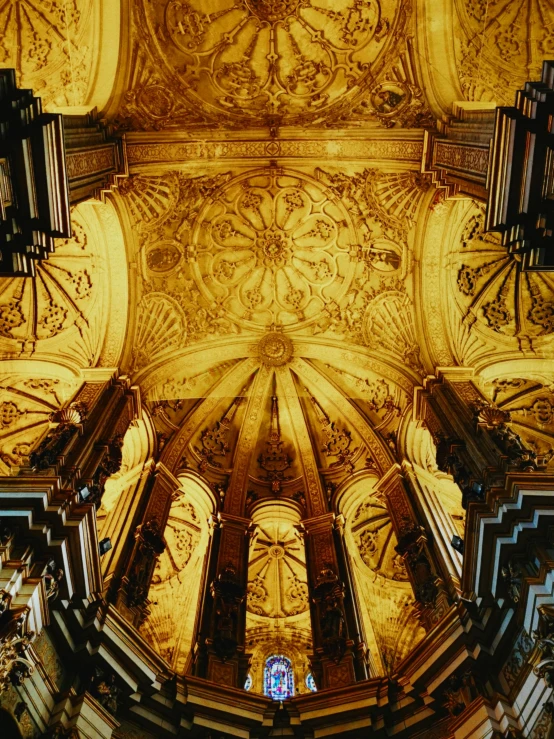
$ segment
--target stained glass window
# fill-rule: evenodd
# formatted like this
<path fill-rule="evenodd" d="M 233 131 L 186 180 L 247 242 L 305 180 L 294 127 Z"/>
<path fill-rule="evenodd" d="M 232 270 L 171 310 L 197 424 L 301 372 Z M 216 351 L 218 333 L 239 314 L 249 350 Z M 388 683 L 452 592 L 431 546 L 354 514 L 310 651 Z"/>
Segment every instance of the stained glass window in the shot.
<path fill-rule="evenodd" d="M 251 690 L 253 681 L 252 678 L 253 677 L 249 674 L 248 674 L 244 685 L 244 689 L 247 691 Z"/>
<path fill-rule="evenodd" d="M 292 663 L 288 658 L 282 655 L 273 655 L 266 660 L 264 675 L 264 694 L 274 700 L 283 700 L 294 696 L 294 685 Z"/>
<path fill-rule="evenodd" d="M 314 678 L 311 672 L 310 672 L 306 675 L 305 681 L 306 687 L 311 691 L 316 693 L 317 689 Z"/>

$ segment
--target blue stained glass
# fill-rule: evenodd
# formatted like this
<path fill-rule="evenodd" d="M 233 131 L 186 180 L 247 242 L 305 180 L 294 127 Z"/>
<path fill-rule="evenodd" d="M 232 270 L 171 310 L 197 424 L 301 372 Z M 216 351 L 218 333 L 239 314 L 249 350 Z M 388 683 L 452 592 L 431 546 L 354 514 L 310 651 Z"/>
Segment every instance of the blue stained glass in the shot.
<path fill-rule="evenodd" d="M 318 690 L 317 689 L 314 678 L 311 672 L 306 675 L 305 683 L 307 688 L 312 692 L 316 692 Z"/>
<path fill-rule="evenodd" d="M 249 674 L 248 673 L 244 686 L 244 690 L 249 691 L 251 690 L 253 681 L 252 678 L 253 677 Z"/>
<path fill-rule="evenodd" d="M 288 658 L 282 655 L 273 655 L 266 660 L 264 675 L 264 694 L 274 700 L 283 700 L 294 696 L 294 685 L 292 663 Z"/>

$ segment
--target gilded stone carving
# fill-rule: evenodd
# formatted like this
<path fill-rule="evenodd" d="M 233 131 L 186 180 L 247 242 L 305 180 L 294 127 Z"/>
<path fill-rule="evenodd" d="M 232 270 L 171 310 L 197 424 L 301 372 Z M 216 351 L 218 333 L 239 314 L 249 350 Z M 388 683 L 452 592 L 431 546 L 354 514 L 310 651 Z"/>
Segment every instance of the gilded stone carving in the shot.
<path fill-rule="evenodd" d="M 172 271 L 178 264 L 182 257 L 181 248 L 179 243 L 172 240 L 159 242 L 153 245 L 149 248 L 146 256 L 147 268 L 154 273 L 166 273 Z"/>
<path fill-rule="evenodd" d="M 334 456 L 335 460 L 329 463 L 329 469 L 343 467 L 349 472 L 353 472 L 354 468 L 353 462 L 360 447 L 351 448 L 352 440 L 351 432 L 347 429 L 338 427 L 335 422 L 331 420 L 315 397 L 307 391 L 316 413 L 317 419 L 321 427 L 323 439 L 323 443 L 321 450 L 327 458 Z"/>
<path fill-rule="evenodd" d="M 359 504 L 352 519 L 352 531 L 362 559 L 371 570 L 384 577 L 397 581 L 407 581 L 408 577 L 402 557 L 396 550 L 397 540 L 394 533 L 386 505 L 377 496 L 372 496 L 367 500 Z"/>
<path fill-rule="evenodd" d="M 32 88 L 42 99 L 46 106 L 82 105 L 85 101 L 93 65 L 93 60 L 89 50 L 94 37 L 93 32 L 94 7 L 90 0 L 52 0 L 46 3 L 41 0 L 7 0 L 0 8 L 0 25 L 3 41 L 0 51 L 0 64 L 5 67 L 15 66 L 20 86 Z"/>
<path fill-rule="evenodd" d="M 157 292 L 146 294 L 138 306 L 138 313 L 133 355 L 135 369 L 147 365 L 152 359 L 157 358 L 163 353 L 184 345 L 187 337 L 187 319 L 178 302 L 167 295 Z"/>
<path fill-rule="evenodd" d="M 168 85 L 178 88 L 189 109 L 195 110 L 197 119 L 204 117 L 227 119 L 231 124 L 246 120 L 254 124 L 315 120 L 322 120 L 337 108 L 343 109 L 347 101 L 356 101 L 372 80 L 372 68 L 376 69 L 391 37 L 391 31 L 399 24 L 400 4 L 394 0 L 373 0 L 367 3 L 354 3 L 342 0 L 331 9 L 310 0 L 281 0 L 274 2 L 260 0 L 220 1 L 207 7 L 196 0 L 187 3 L 165 0 L 155 6 L 141 4 L 135 14 L 136 33 L 149 41 L 149 57 L 143 61 L 145 67 L 157 66 L 162 74 L 138 76 L 126 102 L 146 111 L 162 125 L 172 124 L 169 118 L 175 104 L 167 91 Z"/>
<path fill-rule="evenodd" d="M 107 672 L 98 667 L 95 667 L 90 678 L 88 689 L 101 705 L 108 710 L 111 714 L 115 715 L 118 708 L 118 702 L 123 691 L 116 685 L 116 676 L 112 671 Z"/>
<path fill-rule="evenodd" d="M 11 685 L 15 686 L 22 685 L 25 679 L 29 677 L 35 669 L 28 655 L 28 649 L 36 635 L 28 629 L 28 620 L 30 608 L 12 605 L 12 596 L 3 589 L 0 593 L 0 614 L 1 618 L 0 633 L 0 693 L 7 691 Z"/>
<path fill-rule="evenodd" d="M 110 241 L 110 246 L 117 252 L 117 233 L 121 237 L 121 232 L 110 205 L 78 205 L 72 212 L 73 238 L 60 240 L 54 253 L 37 267 L 37 278 L 31 281 L 21 278 L 5 279 L 0 297 L 0 342 L 6 352 L 29 352 L 65 358 L 61 362 L 76 362 L 80 367 L 94 364 L 102 351 L 105 331 L 118 315 L 127 313 L 126 300 L 121 300 L 126 291 L 116 289 L 127 285 L 127 275 L 123 272 L 109 273 L 113 287 L 102 277 L 106 274 L 106 251 L 108 239 L 116 235 L 115 241 Z M 118 326 L 109 338 L 110 345 L 116 336 L 122 337 L 123 330 Z M 111 291 L 119 297 L 119 306 L 111 306 Z M 112 214 L 112 219 L 107 219 L 112 228 L 105 227 L 104 214 Z"/>
<path fill-rule="evenodd" d="M 290 338 L 283 333 L 272 332 L 262 337 L 258 344 L 258 350 L 261 361 L 268 366 L 280 366 L 289 362 L 293 354 L 293 344 Z"/>
<path fill-rule="evenodd" d="M 186 499 L 182 492 L 178 492 L 173 497 L 167 522 L 163 534 L 163 552 L 157 551 L 156 561 L 152 561 L 155 552 L 145 553 L 151 562 L 153 570 L 152 582 L 147 593 L 148 599 L 148 615 L 141 629 L 145 637 L 162 655 L 171 664 L 177 669 L 182 669 L 189 655 L 193 633 L 202 563 L 207 543 L 207 522 L 202 520 L 196 507 L 191 501 Z"/>
<path fill-rule="evenodd" d="M 549 2 L 527 0 L 517 3 L 506 0 L 497 0 L 493 3 L 482 0 L 456 0 L 457 19 L 455 25 L 459 78 L 466 99 L 472 101 L 494 101 L 500 105 L 513 105 L 515 91 L 523 87 L 526 80 L 539 78 L 542 60 L 551 57 L 553 49 L 550 28 L 554 20 L 554 10 Z M 537 22 L 537 13 L 541 20 Z M 533 44 L 528 42 L 533 37 Z"/>
<path fill-rule="evenodd" d="M 380 226 L 382 235 L 394 241 L 402 240 L 410 228 L 414 225 L 425 194 L 431 189 L 431 182 L 427 176 L 414 171 L 398 172 L 389 172 L 373 169 L 365 169 L 354 176 L 345 174 L 341 171 L 318 169 L 318 177 L 330 187 L 345 203 L 350 211 L 357 216 L 357 222 L 370 244 L 379 233 L 376 226 Z"/>
<path fill-rule="evenodd" d="M 515 683 L 525 667 L 534 645 L 530 636 L 523 628 L 516 641 L 513 649 L 508 659 L 502 669 L 502 673 L 510 689 Z"/>
<path fill-rule="evenodd" d="M 516 378 L 499 378 L 484 386 L 485 391 L 496 403 L 491 410 L 503 415 L 499 420 L 500 435 L 497 432 L 497 442 L 514 460 L 521 459 L 521 464 L 527 464 L 533 467 L 546 468 L 554 458 L 554 398 L 549 387 L 536 380 L 518 377 Z"/>
<path fill-rule="evenodd" d="M 399 404 L 400 399 L 396 390 L 384 378 L 371 380 L 366 377 L 364 378 L 349 372 L 327 365 L 327 369 L 343 378 L 346 382 L 349 394 L 351 394 L 355 397 L 360 397 L 365 403 L 368 410 L 376 414 L 380 420 L 386 420 L 391 416 L 399 416 L 401 413 L 401 408 Z"/>
<path fill-rule="evenodd" d="M 3 474 L 10 474 L 18 468 L 29 463 L 31 453 L 53 422 L 59 421 L 55 413 L 75 388 L 71 383 L 59 380 L 12 375 L 3 377 L 0 383 L 0 465 Z"/>
<path fill-rule="evenodd" d="M 198 286 L 235 321 L 244 326 L 288 325 L 312 322 L 325 304 L 346 294 L 353 276 L 354 264 L 350 255 L 351 246 L 356 240 L 350 217 L 338 199 L 330 198 L 314 180 L 303 175 L 271 168 L 266 170 L 233 179 L 217 191 L 201 210 L 193 230 L 190 248 L 187 253 L 193 278 Z"/>
<path fill-rule="evenodd" d="M 464 315 L 474 317 L 480 326 L 506 337 L 542 337 L 554 332 L 554 304 L 551 297 L 554 286 L 554 282 L 549 273 L 522 272 L 520 262 L 502 248 L 496 235 L 483 233 L 484 211 L 474 208 L 467 219 L 460 236 L 460 247 L 452 256 L 451 276 L 455 281 L 455 292 L 457 304 Z"/>
<path fill-rule="evenodd" d="M 255 163 L 264 164 L 268 157 L 295 160 L 301 159 L 321 161 L 330 158 L 347 161 L 360 160 L 398 161 L 415 164 L 420 162 L 423 152 L 423 145 L 421 141 L 386 139 L 373 139 L 375 140 L 337 138 L 322 140 L 299 138 L 281 138 L 268 141 L 262 136 L 242 140 L 230 137 L 223 141 L 205 141 L 202 130 L 194 131 L 196 140 L 180 142 L 152 143 L 128 142 L 127 147 L 128 160 L 130 165 L 149 163 L 165 163 L 171 165 L 188 160 L 209 161 L 242 160 L 251 164 Z"/>
<path fill-rule="evenodd" d="M 268 438 L 265 445 L 265 449 L 258 458 L 258 465 L 265 473 L 261 479 L 270 482 L 271 490 L 272 494 L 280 494 L 283 481 L 291 478 L 291 475 L 286 472 L 290 470 L 292 459 L 287 452 L 281 439 L 281 434 L 279 416 L 278 396 L 273 395 L 271 399 L 272 403 L 270 425 Z"/>
<path fill-rule="evenodd" d="M 223 465 L 216 458 L 224 459 L 230 451 L 230 440 L 231 424 L 242 399 L 246 392 L 246 388 L 243 388 L 239 397 L 235 398 L 223 416 L 210 428 L 203 431 L 200 438 L 201 444 L 201 448 L 196 448 L 195 450 L 202 460 L 199 466 L 200 471 L 204 472 L 208 465 L 219 468 Z"/>
<path fill-rule="evenodd" d="M 253 547 L 249 566 L 247 602 L 248 611 L 261 616 L 280 617 L 293 616 L 307 611 L 309 607 L 307 579 L 304 548 L 292 526 L 286 522 L 277 523 L 273 525 L 266 522 L 258 534 Z"/>

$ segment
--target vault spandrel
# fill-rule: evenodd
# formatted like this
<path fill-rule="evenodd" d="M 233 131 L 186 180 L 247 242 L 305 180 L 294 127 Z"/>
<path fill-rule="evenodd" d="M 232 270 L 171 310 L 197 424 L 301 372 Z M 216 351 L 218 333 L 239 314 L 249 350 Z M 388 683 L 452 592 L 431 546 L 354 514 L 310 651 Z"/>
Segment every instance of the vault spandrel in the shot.
<path fill-rule="evenodd" d="M 470 203 L 465 206 L 459 206 L 456 215 L 459 220 L 451 242 L 443 244 L 444 256 L 448 271 L 450 299 L 448 309 L 452 324 L 456 326 L 457 352 L 468 354 L 469 346 L 474 354 L 470 359 L 476 362 L 476 357 L 501 345 L 513 354 L 533 350 L 551 351 L 554 328 L 554 304 L 552 300 L 554 281 L 550 273 L 525 272 L 517 255 L 507 253 L 496 234 L 484 233 L 484 210 L 479 204 Z"/>
<path fill-rule="evenodd" d="M 0 7 L 0 27 L 2 31 L 2 46 L 0 50 L 0 66 L 15 67 L 21 87 L 31 88 L 40 96 L 47 111 L 75 106 L 102 107 L 106 102 L 115 79 L 115 62 L 104 56 L 106 46 L 119 44 L 119 22 L 114 22 L 120 10 L 119 1 L 104 4 L 101 0 L 73 0 L 45 2 L 41 0 L 9 0 Z M 103 35 L 100 31 L 103 25 L 107 26 Z"/>
<path fill-rule="evenodd" d="M 495 101 L 497 105 L 512 105 L 515 91 L 523 87 L 528 79 L 540 78 L 540 71 L 543 59 L 551 58 L 554 48 L 552 41 L 551 28 L 554 21 L 554 10 L 551 3 L 534 0 L 524 0 L 516 3 L 509 0 L 499 0 L 493 4 L 483 0 L 456 0 L 456 21 L 454 27 L 459 78 L 465 99 L 472 101 Z"/>

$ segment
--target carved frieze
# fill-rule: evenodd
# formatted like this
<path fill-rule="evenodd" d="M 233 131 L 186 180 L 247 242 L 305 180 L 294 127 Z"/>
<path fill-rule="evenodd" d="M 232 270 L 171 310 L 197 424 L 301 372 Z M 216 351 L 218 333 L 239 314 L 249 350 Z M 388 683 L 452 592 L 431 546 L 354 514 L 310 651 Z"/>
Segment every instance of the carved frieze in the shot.
<path fill-rule="evenodd" d="M 399 138 L 362 139 L 328 138 L 307 139 L 303 138 L 293 139 L 282 138 L 269 140 L 265 138 L 242 140 L 234 138 L 211 141 L 204 138 L 198 133 L 198 141 L 151 143 L 142 143 L 130 140 L 127 145 L 128 162 L 131 166 L 148 163 L 165 163 L 169 165 L 190 160 L 223 162 L 233 160 L 264 163 L 268 157 L 275 158 L 296 160 L 300 159 L 322 161 L 330 158 L 347 161 L 360 160 L 364 162 L 370 160 L 420 163 L 423 152 L 423 142 L 418 140 L 403 140 Z"/>

